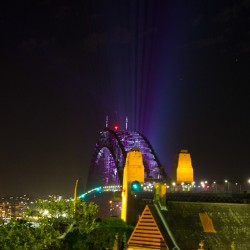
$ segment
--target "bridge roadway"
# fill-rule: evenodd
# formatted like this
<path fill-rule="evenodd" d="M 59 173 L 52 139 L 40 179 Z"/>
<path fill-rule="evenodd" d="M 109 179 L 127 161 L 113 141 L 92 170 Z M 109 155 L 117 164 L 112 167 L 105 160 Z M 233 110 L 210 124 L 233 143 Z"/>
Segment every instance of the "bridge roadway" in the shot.
<path fill-rule="evenodd" d="M 166 201 L 175 201 L 198 202 L 222 203 L 250 203 L 250 192 L 219 192 L 197 191 L 168 191 L 166 197 Z M 100 194 L 104 192 L 117 193 L 116 200 L 120 200 L 117 198 L 121 197 L 122 186 L 118 185 L 112 185 L 114 186 L 109 186 L 97 187 L 88 191 L 80 196 L 80 198 L 84 199 L 88 197 L 88 201 L 90 196 L 96 193 Z M 138 192 L 137 195 L 138 199 L 153 201 L 153 186 L 144 187 L 144 192 Z"/>
<path fill-rule="evenodd" d="M 201 202 L 220 203 L 250 203 L 250 193 L 244 192 L 217 192 L 197 191 L 193 192 L 189 191 L 190 192 L 171 192 L 167 193 L 166 200 L 169 201 L 176 201 L 197 202 Z"/>

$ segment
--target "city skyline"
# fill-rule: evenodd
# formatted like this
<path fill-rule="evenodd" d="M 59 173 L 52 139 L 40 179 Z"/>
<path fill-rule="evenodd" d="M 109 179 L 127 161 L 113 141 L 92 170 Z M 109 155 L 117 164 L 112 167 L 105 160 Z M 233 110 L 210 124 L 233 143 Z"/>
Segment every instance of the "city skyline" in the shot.
<path fill-rule="evenodd" d="M 117 123 L 122 129 L 128 116 L 128 130 L 139 130 L 147 137 L 160 161 L 169 176 L 174 163 L 174 157 L 182 148 L 190 151 L 196 179 L 243 181 L 249 179 L 250 153 L 249 113 L 250 103 L 248 95 L 250 48 L 250 30 L 249 21 L 250 1 L 199 1 L 188 2 L 184 1 L 105 1 L 53 1 L 29 2 L 8 1 L 0 5 L 0 23 L 2 34 L 0 45 L 1 54 L 0 65 L 1 98 L 0 183 L 0 195 L 13 194 L 48 195 L 46 194 L 73 195 L 75 180 L 79 179 L 79 190 L 84 188 L 95 144 L 101 130 L 105 128 L 106 117 L 108 114 L 110 129 Z"/>

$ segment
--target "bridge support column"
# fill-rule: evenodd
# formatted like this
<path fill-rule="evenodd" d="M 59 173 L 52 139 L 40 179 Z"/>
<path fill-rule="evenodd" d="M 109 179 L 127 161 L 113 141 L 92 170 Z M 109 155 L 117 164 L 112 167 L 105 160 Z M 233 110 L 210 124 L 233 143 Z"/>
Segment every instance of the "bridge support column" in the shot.
<path fill-rule="evenodd" d="M 133 203 L 133 197 L 136 196 L 136 192 L 139 191 L 138 192 L 142 191 L 142 186 L 144 183 L 144 168 L 142 154 L 137 148 L 132 148 L 127 154 L 125 167 L 124 168 L 123 176 L 122 197 L 122 205 L 121 218 L 130 225 L 131 219 L 129 218 L 133 218 L 135 213 Z"/>

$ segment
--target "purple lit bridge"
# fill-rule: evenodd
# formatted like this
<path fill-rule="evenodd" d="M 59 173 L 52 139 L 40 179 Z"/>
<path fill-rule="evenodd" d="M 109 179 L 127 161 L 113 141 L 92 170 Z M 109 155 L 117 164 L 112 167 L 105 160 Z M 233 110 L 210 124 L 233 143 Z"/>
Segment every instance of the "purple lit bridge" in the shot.
<path fill-rule="evenodd" d="M 145 181 L 162 181 L 168 179 L 165 170 L 159 161 L 152 147 L 146 137 L 142 134 L 136 131 L 120 130 L 115 131 L 110 129 L 106 129 L 100 132 L 100 136 L 95 146 L 94 152 L 91 163 L 87 184 L 87 191 L 98 186 L 117 185 L 122 185 L 123 175 L 123 169 L 125 165 L 126 155 L 128 151 L 132 148 L 138 148 L 142 152 L 145 171 Z"/>

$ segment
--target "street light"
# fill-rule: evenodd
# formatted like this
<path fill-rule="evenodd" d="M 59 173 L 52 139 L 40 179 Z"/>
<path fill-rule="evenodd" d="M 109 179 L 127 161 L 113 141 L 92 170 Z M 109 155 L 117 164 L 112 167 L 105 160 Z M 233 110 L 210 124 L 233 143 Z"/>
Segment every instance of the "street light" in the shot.
<path fill-rule="evenodd" d="M 174 191 L 176 191 L 176 183 L 174 182 L 172 182 L 172 186 L 171 190 Z"/>
<path fill-rule="evenodd" d="M 229 193 L 229 184 L 228 180 L 223 181 L 227 184 L 227 189 Z"/>
<path fill-rule="evenodd" d="M 215 189 L 217 193 L 217 188 L 216 181 L 213 181 L 213 186 Z"/>

